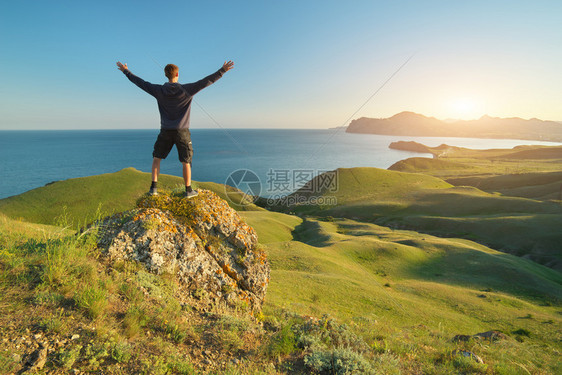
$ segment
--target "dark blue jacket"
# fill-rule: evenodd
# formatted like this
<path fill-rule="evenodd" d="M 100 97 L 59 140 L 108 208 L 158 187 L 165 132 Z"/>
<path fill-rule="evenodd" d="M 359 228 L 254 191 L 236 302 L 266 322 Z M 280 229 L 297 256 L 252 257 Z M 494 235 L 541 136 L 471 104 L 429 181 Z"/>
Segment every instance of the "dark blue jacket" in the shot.
<path fill-rule="evenodd" d="M 149 94 L 155 97 L 157 101 L 161 119 L 161 129 L 185 129 L 189 128 L 191 103 L 194 95 L 201 90 L 215 82 L 222 77 L 225 72 L 222 68 L 216 72 L 196 82 L 187 84 L 171 83 L 167 82 L 162 85 L 149 83 L 134 75 L 127 69 L 123 72 L 130 81 Z"/>

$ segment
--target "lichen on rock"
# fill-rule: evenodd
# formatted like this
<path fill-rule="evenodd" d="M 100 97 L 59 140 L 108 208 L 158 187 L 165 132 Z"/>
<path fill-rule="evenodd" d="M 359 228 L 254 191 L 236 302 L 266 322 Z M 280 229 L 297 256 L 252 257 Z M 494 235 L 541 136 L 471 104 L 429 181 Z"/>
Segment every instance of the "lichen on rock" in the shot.
<path fill-rule="evenodd" d="M 152 273 L 175 273 L 183 295 L 200 301 L 199 305 L 205 310 L 220 307 L 241 309 L 245 307 L 254 312 L 260 310 L 265 296 L 270 274 L 270 268 L 264 252 L 258 247 L 258 238 L 254 229 L 246 224 L 234 210 L 226 202 L 213 192 L 201 189 L 198 196 L 189 200 L 178 196 L 167 194 L 141 197 L 137 203 L 137 208 L 106 218 L 99 223 L 99 232 L 98 246 L 110 261 L 122 259 L 140 262 Z"/>

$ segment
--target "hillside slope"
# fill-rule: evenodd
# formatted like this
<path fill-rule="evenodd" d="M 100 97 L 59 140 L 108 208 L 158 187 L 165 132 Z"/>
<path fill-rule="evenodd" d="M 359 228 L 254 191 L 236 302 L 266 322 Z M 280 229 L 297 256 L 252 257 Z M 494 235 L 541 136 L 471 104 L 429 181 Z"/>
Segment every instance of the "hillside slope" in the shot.
<path fill-rule="evenodd" d="M 314 316 L 330 314 L 361 330 L 373 340 L 375 346 L 382 345 L 392 353 L 402 351 L 417 358 L 435 358 L 435 352 L 451 346 L 451 338 L 457 334 L 495 329 L 505 332 L 514 332 L 521 328 L 531 330 L 534 338 L 543 337 L 546 350 L 558 350 L 562 333 L 545 322 L 551 319 L 555 325 L 562 321 L 556 312 L 562 297 L 562 275 L 553 270 L 521 258 L 499 252 L 467 240 L 439 238 L 410 231 L 397 230 L 347 219 L 332 219 L 323 222 L 310 218 L 298 219 L 291 215 L 266 212 L 243 212 L 244 220 L 256 229 L 270 260 L 272 270 L 267 302 L 264 306 L 266 314 L 280 307 Z M 520 368 L 508 364 L 520 350 L 508 344 L 510 348 L 502 353 L 507 356 L 499 360 L 498 347 L 493 344 L 485 347 L 476 344 L 475 350 L 486 357 L 486 361 L 496 361 L 498 369 L 505 365 L 508 373 L 523 373 Z M 418 373 L 449 373 L 443 368 L 434 367 L 426 363 L 417 368 Z M 417 373 L 412 366 L 405 373 Z M 551 331 L 558 338 L 551 342 Z M 529 369 L 529 361 L 525 360 L 525 367 Z M 547 371 L 555 371 L 556 366 Z"/>
<path fill-rule="evenodd" d="M 274 208 L 280 211 L 322 216 L 342 217 L 362 220 L 396 228 L 409 229 L 444 237 L 455 237 L 473 240 L 501 251 L 527 257 L 535 261 L 558 270 L 562 270 L 562 253 L 559 245 L 562 241 L 562 207 L 556 202 L 547 202 L 487 193 L 473 187 L 455 187 L 438 178 L 422 174 L 391 171 L 372 168 L 338 169 L 339 183 L 335 191 L 324 190 L 318 193 L 298 191 L 291 195 L 292 199 L 279 201 Z M 315 194 L 330 203 L 325 205 L 314 204 L 319 200 L 308 200 Z"/>
<path fill-rule="evenodd" d="M 426 189 L 433 190 L 446 189 L 453 186 L 439 178 L 418 174 L 405 173 L 369 167 L 359 167 L 357 168 L 340 168 L 333 172 L 330 172 L 317 176 L 291 195 L 299 205 L 306 205 L 299 201 L 306 203 L 306 198 L 323 196 L 336 198 L 337 205 L 374 200 L 397 201 L 412 192 Z M 332 177 L 333 184 L 322 183 Z"/>
<path fill-rule="evenodd" d="M 470 176 L 464 177 L 448 178 L 447 181 L 452 184 L 457 186 L 462 185 L 474 186 L 484 191 L 491 192 L 498 192 L 503 195 L 543 200 L 557 200 L 562 201 L 562 170 L 555 172 L 545 172 L 523 173 L 492 176 Z"/>
<path fill-rule="evenodd" d="M 271 278 L 263 307 L 265 332 L 254 323 L 236 318 L 202 314 L 171 299 L 175 288 L 163 274 L 162 278 L 149 277 L 133 264 L 98 265 L 96 256 L 74 263 L 74 242 L 64 252 L 56 240 L 47 239 L 40 228 L 34 236 L 0 227 L 0 273 L 2 333 L 16 337 L 27 336 L 25 328 L 54 340 L 60 337 L 60 326 L 80 332 L 78 342 L 84 347 L 77 352 L 70 335 L 56 351 L 58 360 L 49 364 L 64 369 L 69 364 L 88 371 L 97 365 L 87 361 L 87 353 L 97 353 L 93 358 L 104 359 L 109 373 L 123 371 L 125 363 L 140 372 L 155 368 L 164 373 L 197 373 L 212 373 L 205 363 L 236 373 L 297 374 L 335 370 L 326 358 L 338 358 L 347 366 L 362 366 L 383 374 L 453 373 L 496 374 L 556 373 L 562 370 L 556 356 L 562 349 L 561 317 L 562 277 L 560 273 L 530 261 L 500 252 L 466 239 L 444 238 L 326 215 L 324 220 L 262 210 L 238 212 L 257 231 L 259 242 L 271 263 Z M 437 178 L 378 170 L 344 170 L 339 194 L 349 215 L 384 218 L 384 212 L 411 211 L 406 217 L 423 217 L 423 212 L 475 215 L 488 213 L 489 207 L 514 213 L 519 208 L 547 213 L 551 207 L 541 202 L 513 199 L 507 201 L 474 189 L 455 188 Z M 83 303 L 81 285 L 94 285 L 96 291 L 104 290 L 110 307 L 102 319 L 92 317 L 92 306 Z M 66 273 L 48 283 L 41 281 L 56 257 L 46 257 L 46 249 L 63 257 L 56 265 Z M 474 334 L 498 329 L 506 335 L 498 341 L 469 338 Z M 484 365 L 453 354 L 456 349 L 470 351 L 482 357 Z M 80 201 L 68 201 L 69 190 L 61 189 L 62 195 L 51 200 L 82 205 Z M 5 218 L 3 224 L 10 228 L 35 226 Z M 14 358 L 0 355 L 0 364 L 14 365 Z M 101 178 L 105 184 L 121 178 L 117 173 Z M 324 313 L 347 325 L 342 327 L 329 318 L 320 318 Z M 83 212 L 79 207 L 67 206 L 69 212 Z M 467 335 L 467 341 L 452 340 L 457 335 Z M 371 192 L 365 187 L 379 186 L 379 192 Z M 54 315 L 62 306 L 66 307 L 64 315 Z M 338 342 L 350 346 L 345 350 L 337 347 Z M 108 203 L 98 199 L 91 207 Z M 333 207 L 320 211 L 334 214 Z"/>
<path fill-rule="evenodd" d="M 434 154 L 434 158 L 415 157 L 399 161 L 388 168 L 390 170 L 425 174 L 441 178 L 456 186 L 472 186 L 488 192 L 498 192 L 503 195 L 543 200 L 562 200 L 562 146 L 545 146 L 529 145 L 519 146 L 509 149 L 497 149 L 479 150 L 443 145 L 436 147 L 430 147 L 414 142 L 395 142 L 388 147 L 418 151 Z"/>
<path fill-rule="evenodd" d="M 19 218 L 31 222 L 45 224 L 55 224 L 58 220 L 62 220 L 76 228 L 80 227 L 100 217 L 124 211 L 133 208 L 137 199 L 149 190 L 150 174 L 141 172 L 133 168 L 126 168 L 117 172 L 55 182 L 19 195 L 0 200 L 0 212 L 12 218 Z M 183 190 L 183 178 L 167 175 L 160 175 L 159 180 L 159 188 L 165 190 Z M 193 182 L 193 187 L 211 190 L 224 199 L 226 195 L 224 185 L 211 182 Z M 235 188 L 226 187 L 230 190 L 228 202 L 237 209 L 261 209 L 251 204 L 247 204 L 240 206 L 236 204 L 243 197 Z"/>

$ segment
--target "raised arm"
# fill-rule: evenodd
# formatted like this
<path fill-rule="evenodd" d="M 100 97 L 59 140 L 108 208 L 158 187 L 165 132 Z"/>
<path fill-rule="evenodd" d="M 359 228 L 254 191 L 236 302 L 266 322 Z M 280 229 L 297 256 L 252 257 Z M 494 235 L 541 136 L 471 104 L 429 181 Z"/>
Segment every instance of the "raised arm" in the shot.
<path fill-rule="evenodd" d="M 206 87 L 207 87 L 215 82 L 223 76 L 223 74 L 232 69 L 233 69 L 234 65 L 233 61 L 229 61 L 224 63 L 222 67 L 216 72 L 196 82 L 182 85 L 187 92 L 191 95 L 194 95 L 201 90 Z"/>
<path fill-rule="evenodd" d="M 124 64 L 118 61 L 117 64 L 118 69 L 124 73 L 130 81 L 149 94 L 155 97 L 155 93 L 157 85 L 147 82 L 136 76 L 129 71 L 126 63 Z"/>

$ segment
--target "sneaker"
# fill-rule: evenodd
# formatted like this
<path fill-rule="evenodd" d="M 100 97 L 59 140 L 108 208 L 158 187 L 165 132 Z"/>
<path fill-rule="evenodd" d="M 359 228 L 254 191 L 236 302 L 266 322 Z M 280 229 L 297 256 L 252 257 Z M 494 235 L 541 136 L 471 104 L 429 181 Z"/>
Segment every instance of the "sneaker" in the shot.
<path fill-rule="evenodd" d="M 150 188 L 149 192 L 147 193 L 152 196 L 156 196 L 158 195 L 157 188 Z"/>
<path fill-rule="evenodd" d="M 198 195 L 198 191 L 196 190 L 192 190 L 191 192 L 187 192 L 186 190 L 184 197 L 189 199 L 197 196 Z"/>

